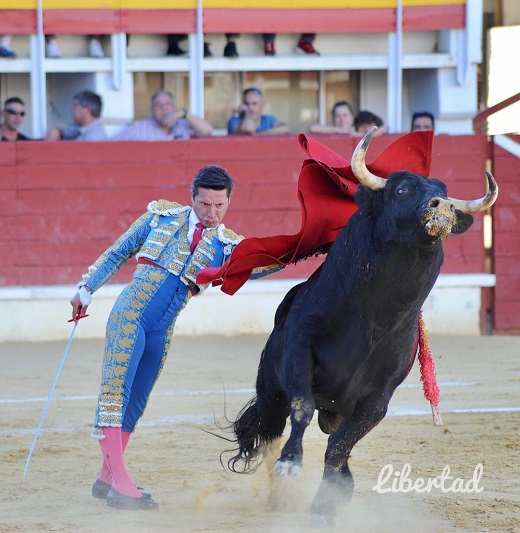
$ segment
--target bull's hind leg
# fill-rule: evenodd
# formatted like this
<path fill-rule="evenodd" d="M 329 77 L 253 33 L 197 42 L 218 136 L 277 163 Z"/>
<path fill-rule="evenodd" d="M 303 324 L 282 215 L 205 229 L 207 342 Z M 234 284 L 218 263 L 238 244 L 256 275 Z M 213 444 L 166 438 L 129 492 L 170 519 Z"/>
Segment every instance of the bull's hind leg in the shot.
<path fill-rule="evenodd" d="M 286 363 L 285 373 L 286 379 L 285 385 L 286 390 L 291 392 L 288 396 L 291 425 L 291 434 L 283 448 L 279 459 L 275 465 L 275 474 L 282 476 L 298 477 L 302 473 L 303 439 L 304 433 L 313 418 L 315 407 L 315 403 L 311 389 L 312 372 L 310 350 L 292 351 L 302 355 L 297 357 L 288 358 L 292 363 Z"/>
<path fill-rule="evenodd" d="M 358 404 L 352 416 L 348 419 L 343 419 L 333 434 L 329 436 L 328 444 L 325 456 L 324 472 L 320 486 L 312 504 L 311 511 L 314 521 L 325 522 L 329 525 L 333 524 L 337 505 L 348 502 L 352 496 L 354 488 L 354 480 L 348 464 L 351 451 L 355 444 L 380 422 L 385 416 L 390 396 L 379 394 L 370 397 Z"/>

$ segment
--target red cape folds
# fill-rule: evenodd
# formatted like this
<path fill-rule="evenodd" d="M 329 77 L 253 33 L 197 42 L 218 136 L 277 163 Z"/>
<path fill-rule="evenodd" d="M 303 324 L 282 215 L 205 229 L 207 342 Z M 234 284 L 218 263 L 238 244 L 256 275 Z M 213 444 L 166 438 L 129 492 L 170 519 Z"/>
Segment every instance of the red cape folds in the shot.
<path fill-rule="evenodd" d="M 297 194 L 301 205 L 302 223 L 300 231 L 294 235 L 281 235 L 246 238 L 238 244 L 226 264 L 219 268 L 206 268 L 197 275 L 197 283 L 202 284 L 212 282 L 213 286 L 220 285 L 223 292 L 232 295 L 248 280 L 254 268 L 275 265 L 285 266 L 310 256 L 326 252 L 357 208 L 353 198 L 359 183 L 353 174 L 349 162 L 336 153 L 320 143 L 300 133 L 298 140 L 300 145 L 309 158 L 303 162 L 299 177 Z M 433 132 L 412 132 L 400 137 L 385 149 L 373 163 L 366 165 L 371 172 L 385 178 L 397 170 L 405 170 L 425 176 L 429 175 L 430 170 L 433 139 Z"/>

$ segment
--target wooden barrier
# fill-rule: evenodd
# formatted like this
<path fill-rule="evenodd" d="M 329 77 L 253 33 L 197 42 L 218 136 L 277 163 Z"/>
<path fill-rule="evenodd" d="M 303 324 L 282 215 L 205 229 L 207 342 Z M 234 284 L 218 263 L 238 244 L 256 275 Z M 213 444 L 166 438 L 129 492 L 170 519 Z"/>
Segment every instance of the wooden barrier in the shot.
<path fill-rule="evenodd" d="M 77 281 L 90 263 L 145 210 L 149 201 L 160 197 L 190 204 L 189 185 L 193 176 L 201 166 L 214 163 L 226 167 L 237 180 L 237 187 L 224 223 L 245 236 L 260 236 L 297 233 L 301 223 L 300 207 L 296 195 L 299 172 L 304 156 L 294 136 L 272 138 L 218 138 L 173 142 L 109 142 L 87 143 L 63 142 L 57 143 L 35 142 L 0 143 L 0 255 L 0 285 L 5 286 L 25 286 L 62 284 Z M 434 142 L 434 157 L 432 174 L 446 181 L 451 196 L 468 199 L 484 195 L 484 171 L 487 154 L 487 142 L 485 136 L 437 136 Z M 445 244 L 446 256 L 443 273 L 485 273 L 485 256 L 482 237 L 482 216 L 478 215 L 468 233 L 447 240 Z M 357 139 L 346 137 L 315 137 L 343 156 L 349 159 Z M 307 277 L 322 260 L 310 258 L 276 275 L 282 278 Z M 369 161 L 396 138 L 393 134 L 373 139 L 369 154 Z M 129 280 L 131 266 L 122 270 L 113 281 L 120 282 Z"/>
<path fill-rule="evenodd" d="M 494 249 L 493 260 L 493 269 L 497 277 L 497 281 L 494 290 L 494 312 L 493 321 L 495 333 L 503 333 L 516 334 L 520 333 L 520 236 L 519 232 L 520 216 L 520 169 L 517 157 L 495 145 L 494 166 L 493 171 L 499 182 L 500 192 L 499 199 L 494 207 L 493 228 Z M 517 141 L 520 141 L 520 136 L 515 136 Z"/>

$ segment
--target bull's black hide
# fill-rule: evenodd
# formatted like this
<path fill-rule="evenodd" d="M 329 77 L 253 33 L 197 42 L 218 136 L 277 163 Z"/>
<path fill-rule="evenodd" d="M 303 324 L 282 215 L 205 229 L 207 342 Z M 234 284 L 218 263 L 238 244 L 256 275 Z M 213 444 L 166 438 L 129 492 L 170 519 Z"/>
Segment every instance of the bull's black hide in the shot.
<path fill-rule="evenodd" d="M 481 200 L 467 203 L 447 198 L 446 186 L 439 180 L 427 178 L 404 171 L 394 172 L 386 181 L 370 174 L 364 165 L 364 154 L 371 137 L 371 133 L 360 143 L 353 158 L 352 167 L 361 183 L 355 199 L 359 207 L 332 246 L 324 263 L 309 279 L 293 288 L 286 296 L 276 312 L 274 328 L 261 355 L 256 385 L 256 395 L 238 416 L 233 426 L 239 449 L 228 465 L 235 471 L 254 471 L 262 455 L 262 447 L 281 436 L 289 416 L 291 421 L 291 433 L 275 466 L 275 474 L 297 477 L 302 467 L 302 440 L 304 432 L 317 409 L 319 427 L 329 435 L 322 482 L 312 504 L 312 514 L 331 523 L 338 502 L 349 500 L 353 491 L 353 478 L 347 463 L 353 446 L 384 418 L 391 397 L 411 369 L 417 350 L 417 327 L 421 307 L 437 279 L 443 260 L 442 237 L 466 231 L 474 221 L 471 214 L 489 206 L 497 196 L 496 184 L 489 174 L 491 193 Z"/>

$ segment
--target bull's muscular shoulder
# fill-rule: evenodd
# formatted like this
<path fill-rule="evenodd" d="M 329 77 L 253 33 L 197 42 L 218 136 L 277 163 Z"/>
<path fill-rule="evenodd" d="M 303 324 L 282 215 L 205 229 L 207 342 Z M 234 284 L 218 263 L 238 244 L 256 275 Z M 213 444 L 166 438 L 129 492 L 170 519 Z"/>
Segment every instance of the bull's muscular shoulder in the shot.
<path fill-rule="evenodd" d="M 163 199 L 158 199 L 160 200 L 153 201 L 149 203 L 147 209 L 149 213 L 158 215 L 167 216 L 177 215 L 190 209 L 190 206 L 185 206 L 176 202 L 170 201 Z"/>
<path fill-rule="evenodd" d="M 218 237 L 220 241 L 226 244 L 231 244 L 235 245 L 244 239 L 244 236 L 236 233 L 232 230 L 228 228 L 221 224 L 218 229 Z"/>

